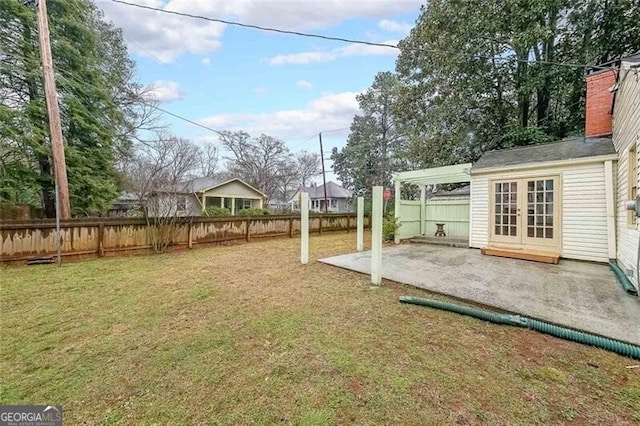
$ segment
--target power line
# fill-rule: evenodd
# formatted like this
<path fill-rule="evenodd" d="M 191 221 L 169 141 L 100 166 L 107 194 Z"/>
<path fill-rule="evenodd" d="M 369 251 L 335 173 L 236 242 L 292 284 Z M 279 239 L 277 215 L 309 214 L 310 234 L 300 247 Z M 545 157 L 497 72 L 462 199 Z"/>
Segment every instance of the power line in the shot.
<path fill-rule="evenodd" d="M 398 45 L 387 43 L 381 43 L 335 36 L 331 36 L 262 26 L 215 18 L 183 12 L 174 11 L 120 0 L 111 0 L 112 2 L 138 8 L 184 17 L 203 20 L 218 23 L 263 31 L 296 36 L 312 38 L 378 47 L 382 47 L 400 49 Z M 458 52 L 421 48 L 405 48 L 405 50 L 426 52 L 437 54 L 443 54 L 462 58 L 490 60 L 509 62 L 513 61 L 516 62 L 532 64 L 541 64 L 574 68 L 609 69 L 613 69 L 613 67 L 609 67 L 586 64 L 566 63 L 547 61 L 542 61 L 476 54 L 468 55 L 462 55 Z"/>
<path fill-rule="evenodd" d="M 345 127 L 336 129 L 328 130 L 324 130 L 320 132 L 322 133 L 326 133 L 337 132 L 341 131 L 348 130 L 351 128 L 349 127 Z"/>
<path fill-rule="evenodd" d="M 301 142 L 298 143 L 290 147 L 291 151 L 292 150 L 299 147 L 304 144 L 314 139 L 318 136 L 318 133 L 316 133 L 315 133 Z M 350 127 L 345 127 L 341 128 L 328 130 L 323 130 L 319 132 L 320 133 L 328 133 L 346 130 L 350 129 Z"/>
<path fill-rule="evenodd" d="M 139 43 L 138 43 L 133 40 L 127 40 L 136 46 L 153 59 L 159 64 L 162 65 L 166 63 L 161 60 L 154 54 Z"/>
<path fill-rule="evenodd" d="M 154 108 L 164 113 L 194 125 L 210 131 L 215 133 L 220 136 L 222 136 L 224 132 L 219 131 L 207 126 L 201 124 L 186 118 L 157 106 L 154 106 Z"/>
<path fill-rule="evenodd" d="M 223 135 L 223 132 L 220 131 L 199 123 L 175 113 L 167 110 L 156 105 L 154 105 L 149 102 L 142 102 L 146 104 L 161 112 L 191 124 L 207 130 L 217 134 L 218 135 Z M 61 73 L 63 78 L 69 79 L 88 88 L 95 88 L 98 87 L 89 82 L 80 80 L 74 76 L 70 74 L 65 73 Z"/>
<path fill-rule="evenodd" d="M 295 149 L 308 142 L 316 138 L 317 137 L 317 133 L 316 133 L 301 142 L 294 145 L 290 147 L 291 150 Z"/>

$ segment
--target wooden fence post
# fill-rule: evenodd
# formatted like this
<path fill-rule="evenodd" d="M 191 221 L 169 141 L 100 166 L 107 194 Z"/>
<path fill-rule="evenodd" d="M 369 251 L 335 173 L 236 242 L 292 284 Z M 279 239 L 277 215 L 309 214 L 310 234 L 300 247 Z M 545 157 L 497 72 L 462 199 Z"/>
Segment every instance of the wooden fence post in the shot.
<path fill-rule="evenodd" d="M 319 233 L 321 236 L 322 232 L 322 222 L 323 224 L 322 219 L 323 219 L 321 215 L 319 218 Z"/>
<path fill-rule="evenodd" d="M 250 219 L 246 219 L 245 224 L 246 227 L 245 232 L 245 238 L 248 243 L 250 240 Z"/>
<path fill-rule="evenodd" d="M 289 237 L 292 238 L 293 236 L 293 218 L 290 217 L 289 220 Z"/>
<path fill-rule="evenodd" d="M 192 250 L 193 244 L 192 229 L 192 225 L 191 221 L 188 225 L 188 248 Z"/>
<path fill-rule="evenodd" d="M 97 251 L 98 257 L 103 257 L 104 255 L 104 226 L 105 226 L 104 222 L 100 222 L 98 228 L 98 247 Z"/>

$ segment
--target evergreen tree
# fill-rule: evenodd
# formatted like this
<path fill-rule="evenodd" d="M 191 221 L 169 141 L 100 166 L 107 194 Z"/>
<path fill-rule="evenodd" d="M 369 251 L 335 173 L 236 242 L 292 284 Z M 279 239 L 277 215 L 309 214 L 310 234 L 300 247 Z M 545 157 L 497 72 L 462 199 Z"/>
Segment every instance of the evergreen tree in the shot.
<path fill-rule="evenodd" d="M 90 0 L 55 0 L 48 3 L 52 53 L 56 75 L 67 166 L 72 211 L 74 215 L 87 215 L 104 212 L 118 195 L 119 181 L 115 163 L 129 154 L 132 142 L 142 122 L 148 118 L 148 111 L 145 107 L 142 88 L 131 81 L 135 71 L 133 61 L 129 59 L 121 31 L 104 21 L 102 13 Z M 28 203 L 43 208 L 47 217 L 55 216 L 53 175 L 47 116 L 44 99 L 35 10 L 34 6 L 13 0 L 0 0 L 0 104 L 0 201 L 15 203 Z"/>
<path fill-rule="evenodd" d="M 334 171 L 345 187 L 351 190 L 357 195 L 368 194 L 374 185 L 390 186 L 393 172 L 401 170 L 407 166 L 403 158 L 407 141 L 406 132 L 396 119 L 392 112 L 392 108 L 396 100 L 400 84 L 396 76 L 390 72 L 383 72 L 376 75 L 373 84 L 365 93 L 358 95 L 357 99 L 362 114 L 354 117 L 346 146 L 340 150 L 334 148 L 331 155 Z"/>

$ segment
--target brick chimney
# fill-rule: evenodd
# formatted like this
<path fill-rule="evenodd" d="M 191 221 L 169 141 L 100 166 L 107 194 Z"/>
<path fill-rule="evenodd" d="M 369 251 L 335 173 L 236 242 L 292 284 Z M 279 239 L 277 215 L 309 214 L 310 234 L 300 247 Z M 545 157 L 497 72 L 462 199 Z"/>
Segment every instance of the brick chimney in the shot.
<path fill-rule="evenodd" d="M 616 84 L 617 74 L 610 70 L 602 70 L 587 75 L 586 80 L 586 102 L 585 137 L 599 137 L 610 136 L 612 133 L 612 115 L 614 94 L 608 90 Z"/>

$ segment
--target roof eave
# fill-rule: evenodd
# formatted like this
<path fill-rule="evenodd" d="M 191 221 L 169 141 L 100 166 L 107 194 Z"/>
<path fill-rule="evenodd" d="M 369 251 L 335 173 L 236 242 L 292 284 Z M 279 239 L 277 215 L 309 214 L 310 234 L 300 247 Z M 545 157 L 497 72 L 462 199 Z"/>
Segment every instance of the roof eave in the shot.
<path fill-rule="evenodd" d="M 471 175 L 487 174 L 497 172 L 517 170 L 525 170 L 543 167 L 560 167 L 566 165 L 584 164 L 591 163 L 596 163 L 608 161 L 618 161 L 618 155 L 614 153 L 615 154 L 610 154 L 561 160 L 547 161 L 527 163 L 495 167 L 479 168 L 471 168 Z"/>
<path fill-rule="evenodd" d="M 241 179 L 237 178 L 233 178 L 223 182 L 207 188 L 197 191 L 192 192 L 200 194 L 225 185 L 234 181 L 238 181 L 240 182 L 251 189 L 259 194 L 264 198 L 266 198 L 266 194 L 265 194 L 259 190 L 250 185 Z"/>

